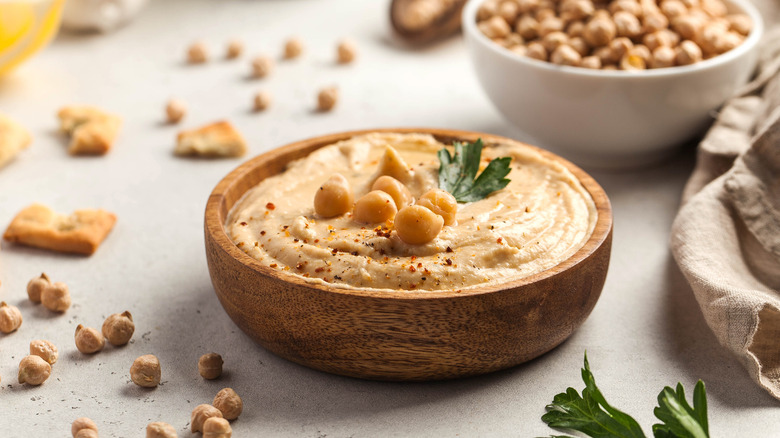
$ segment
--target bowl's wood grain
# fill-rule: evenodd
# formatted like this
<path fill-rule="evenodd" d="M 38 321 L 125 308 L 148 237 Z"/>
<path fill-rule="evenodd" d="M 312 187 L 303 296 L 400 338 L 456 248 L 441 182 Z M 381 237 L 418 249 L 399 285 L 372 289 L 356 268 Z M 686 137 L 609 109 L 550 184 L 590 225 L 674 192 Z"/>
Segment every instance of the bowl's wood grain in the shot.
<path fill-rule="evenodd" d="M 589 175 L 570 163 L 546 151 L 538 151 L 561 162 L 577 176 L 595 201 L 599 216 L 593 235 L 578 252 L 560 264 L 542 273 L 503 285 L 455 291 L 387 291 L 353 290 L 307 283 L 301 278 L 262 265 L 235 246 L 223 228 L 229 210 L 245 192 L 267 177 L 281 172 L 289 161 L 303 157 L 317 148 L 357 135 L 376 131 L 430 133 L 442 141 L 483 139 L 487 145 L 511 140 L 486 134 L 447 130 L 417 129 L 388 129 L 342 133 L 301 141 L 269 152 L 246 162 L 223 179 L 211 194 L 206 208 L 205 235 L 209 271 L 219 300 L 234 322 L 262 346 L 280 356 L 305 366 L 341 375 L 380 380 L 424 380 L 445 379 L 479 374 L 510 367 L 537 357 L 562 343 L 589 315 L 602 290 L 610 258 L 612 227 L 611 206 L 603 190 Z"/>

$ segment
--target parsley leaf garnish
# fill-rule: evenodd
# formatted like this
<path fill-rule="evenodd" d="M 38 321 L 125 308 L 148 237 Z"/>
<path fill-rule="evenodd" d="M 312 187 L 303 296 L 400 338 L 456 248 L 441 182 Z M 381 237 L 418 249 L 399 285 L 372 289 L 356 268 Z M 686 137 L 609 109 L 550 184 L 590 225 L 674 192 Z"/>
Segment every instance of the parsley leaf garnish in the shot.
<path fill-rule="evenodd" d="M 596 385 L 594 377 L 590 370 L 586 354 L 581 376 L 586 385 L 580 396 L 574 388 L 567 388 L 566 392 L 555 395 L 552 403 L 546 406 L 547 411 L 541 419 L 551 427 L 578 431 L 595 438 L 645 438 L 643 431 L 634 418 L 610 405 Z M 659 406 L 654 409 L 655 416 L 663 423 L 653 425 L 652 429 L 654 438 L 709 438 L 706 395 L 704 384 L 700 379 L 694 387 L 693 408 L 687 403 L 682 385 L 678 383 L 676 390 L 666 386 L 657 397 Z M 564 436 L 556 436 L 552 438 L 571 438 Z"/>
<path fill-rule="evenodd" d="M 481 138 L 475 142 L 469 143 L 453 142 L 454 152 L 453 156 L 445 147 L 438 151 L 438 156 L 440 161 L 439 176 L 439 188 L 452 194 L 458 202 L 472 202 L 485 198 L 490 194 L 505 187 L 511 181 L 505 177 L 511 170 L 510 165 L 511 157 L 494 158 L 477 178 L 477 173 L 479 169 L 483 144 Z"/>

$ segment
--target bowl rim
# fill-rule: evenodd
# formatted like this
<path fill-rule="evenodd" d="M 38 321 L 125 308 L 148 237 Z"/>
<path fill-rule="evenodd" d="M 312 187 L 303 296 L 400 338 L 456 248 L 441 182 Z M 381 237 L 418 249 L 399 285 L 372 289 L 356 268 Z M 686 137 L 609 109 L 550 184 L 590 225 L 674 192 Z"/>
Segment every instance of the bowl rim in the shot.
<path fill-rule="evenodd" d="M 462 23 L 466 36 L 482 45 L 495 54 L 511 61 L 533 68 L 564 74 L 588 77 L 601 77 L 619 80 L 633 80 L 650 77 L 654 78 L 695 74 L 702 71 L 713 69 L 733 61 L 756 48 L 764 33 L 765 28 L 760 12 L 749 0 L 723 0 L 728 5 L 733 6 L 749 16 L 753 22 L 753 28 L 745 40 L 735 48 L 715 57 L 690 65 L 636 71 L 604 70 L 600 69 L 596 70 L 578 67 L 559 65 L 522 56 L 515 54 L 492 41 L 477 28 L 476 16 L 479 6 L 487 0 L 469 0 L 462 11 Z"/>
<path fill-rule="evenodd" d="M 549 278 L 578 265 L 586 260 L 607 242 L 611 235 L 613 221 L 611 204 L 603 188 L 586 172 L 564 158 L 538 147 L 504 137 L 481 132 L 432 128 L 382 128 L 339 132 L 300 140 L 270 150 L 246 161 L 230 172 L 218 182 L 208 199 L 205 211 L 204 225 L 205 231 L 216 245 L 241 264 L 254 271 L 273 279 L 326 292 L 362 297 L 402 300 L 469 297 L 514 289 Z M 430 134 L 439 140 L 456 138 L 474 140 L 481 137 L 486 145 L 502 142 L 517 143 L 531 148 L 546 158 L 556 161 L 572 172 L 592 198 L 596 207 L 597 219 L 593 231 L 581 248 L 561 262 L 541 272 L 509 282 L 487 286 L 473 286 L 457 290 L 398 290 L 340 287 L 335 284 L 320 284 L 307 281 L 302 277 L 263 265 L 236 246 L 226 233 L 224 222 L 233 206 L 223 208 L 226 193 L 235 183 L 270 159 L 280 157 L 302 148 L 311 147 L 320 148 L 346 139 L 370 133 Z M 237 199 L 236 203 L 245 195 L 245 190 Z M 227 211 L 222 218 L 222 211 Z"/>

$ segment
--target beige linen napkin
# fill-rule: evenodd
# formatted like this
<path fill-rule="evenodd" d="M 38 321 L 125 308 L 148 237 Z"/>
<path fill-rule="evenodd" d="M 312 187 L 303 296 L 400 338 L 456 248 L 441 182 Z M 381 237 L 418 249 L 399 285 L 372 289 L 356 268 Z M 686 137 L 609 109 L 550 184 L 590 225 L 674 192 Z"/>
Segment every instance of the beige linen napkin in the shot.
<path fill-rule="evenodd" d="M 720 342 L 740 358 L 754 380 L 776 398 L 780 399 L 780 29 L 775 29 L 765 37 L 758 77 L 722 108 L 715 123 L 699 146 L 697 165 L 683 193 L 683 205 L 674 222 L 671 237 L 671 246 L 674 257 L 691 286 L 708 324 Z"/>

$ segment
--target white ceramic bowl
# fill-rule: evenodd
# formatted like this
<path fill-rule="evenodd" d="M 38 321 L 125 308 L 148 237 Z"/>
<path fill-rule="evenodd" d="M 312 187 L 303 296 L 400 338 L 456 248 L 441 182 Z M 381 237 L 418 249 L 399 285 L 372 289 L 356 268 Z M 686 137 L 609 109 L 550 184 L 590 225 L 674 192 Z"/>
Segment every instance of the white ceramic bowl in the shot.
<path fill-rule="evenodd" d="M 468 48 L 480 83 L 493 103 L 508 120 L 532 138 L 538 144 L 583 165 L 605 168 L 634 167 L 658 161 L 674 153 L 677 148 L 701 134 L 712 119 L 712 113 L 749 80 L 758 59 L 758 44 L 763 33 L 763 22 L 757 9 L 747 0 L 728 0 L 729 12 L 740 11 L 749 15 L 754 24 L 752 32 L 740 46 L 726 53 L 693 65 L 649 70 L 638 72 L 592 70 L 582 68 L 556 65 L 517 55 L 493 42 L 479 31 L 476 24 L 476 13 L 483 0 L 470 0 L 463 10 L 463 26 Z"/>

